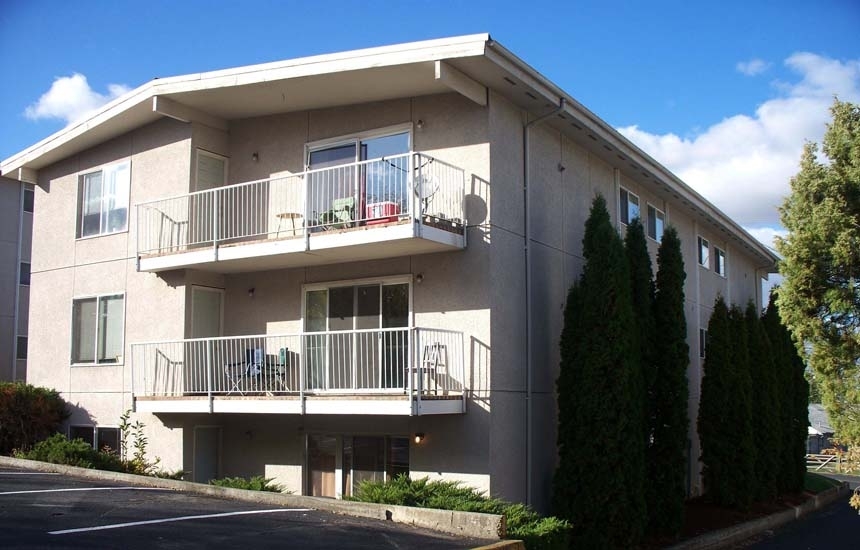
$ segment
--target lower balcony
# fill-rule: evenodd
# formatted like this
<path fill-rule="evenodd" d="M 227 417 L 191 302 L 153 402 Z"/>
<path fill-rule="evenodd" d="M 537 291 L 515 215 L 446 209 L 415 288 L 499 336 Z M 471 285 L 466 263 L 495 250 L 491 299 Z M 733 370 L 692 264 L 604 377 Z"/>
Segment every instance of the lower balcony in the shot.
<path fill-rule="evenodd" d="M 460 414 L 465 412 L 466 385 L 464 376 L 463 335 L 459 332 L 427 328 L 380 329 L 194 339 L 132 344 L 132 388 L 135 410 L 156 413 L 257 413 L 280 414 L 398 415 Z"/>
<path fill-rule="evenodd" d="M 395 156 L 350 163 L 262 180 L 221 187 L 143 203 L 136 205 L 138 270 L 152 272 L 191 267 L 222 272 L 255 271 L 385 258 L 427 253 L 460 250 L 466 247 L 464 170 L 424 154 L 410 153 Z"/>

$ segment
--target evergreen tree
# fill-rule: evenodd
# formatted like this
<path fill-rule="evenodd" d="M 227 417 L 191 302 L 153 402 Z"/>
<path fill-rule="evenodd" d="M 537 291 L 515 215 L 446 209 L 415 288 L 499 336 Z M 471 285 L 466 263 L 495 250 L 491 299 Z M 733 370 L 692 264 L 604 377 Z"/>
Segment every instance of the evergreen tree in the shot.
<path fill-rule="evenodd" d="M 734 467 L 729 480 L 734 498 L 734 506 L 745 510 L 758 492 L 758 481 L 755 475 L 756 451 L 753 428 L 752 383 L 750 372 L 749 340 L 744 312 L 738 306 L 733 306 L 729 313 L 729 325 L 731 336 L 731 362 L 727 371 L 730 377 L 729 390 L 730 407 L 727 411 L 726 423 L 734 430 L 734 441 L 728 442 L 732 448 L 734 456 L 733 461 Z"/>
<path fill-rule="evenodd" d="M 753 387 L 752 416 L 756 447 L 755 475 L 757 482 L 756 500 L 764 501 L 775 499 L 778 490 L 776 480 L 779 467 L 779 457 L 782 451 L 781 439 L 779 437 L 779 415 L 778 410 L 779 396 L 776 391 L 776 384 L 772 352 L 770 344 L 755 304 L 751 301 L 746 308 L 745 317 L 749 346 L 750 373 Z"/>
<path fill-rule="evenodd" d="M 773 291 L 769 305 L 762 319 L 764 328 L 770 342 L 773 354 L 776 385 L 779 397 L 778 403 L 779 435 L 781 442 L 777 483 L 780 493 L 799 492 L 803 490 L 806 467 L 805 457 L 808 421 L 808 401 L 809 387 L 804 375 L 804 365 L 787 329 L 783 324 L 780 317 L 778 291 Z"/>
<path fill-rule="evenodd" d="M 575 542 L 585 547 L 625 547 L 635 545 L 643 534 L 646 515 L 643 493 L 644 454 L 641 431 L 641 402 L 632 397 L 637 392 L 634 359 L 637 353 L 634 343 L 635 324 L 632 311 L 629 273 L 622 242 L 611 223 L 604 198 L 599 196 L 594 199 L 586 225 L 583 246 L 585 265 L 579 283 L 571 290 L 565 313 L 565 325 L 562 336 L 560 375 L 557 382 L 559 421 L 558 434 L 559 464 L 555 477 L 553 502 L 556 514 L 573 522 Z"/>
<path fill-rule="evenodd" d="M 646 481 L 650 530 L 656 533 L 674 535 L 679 533 L 683 525 L 686 490 L 685 484 L 687 463 L 686 454 L 688 435 L 688 386 L 686 373 L 689 362 L 689 349 L 686 341 L 687 329 L 684 307 L 684 286 L 685 274 L 680 241 L 674 228 L 669 226 L 664 232 L 657 259 L 656 293 L 654 307 L 654 321 L 658 337 L 654 339 L 654 359 L 655 371 L 650 398 L 653 404 L 651 422 L 651 443 L 648 455 L 648 476 Z"/>
<path fill-rule="evenodd" d="M 653 314 L 655 291 L 651 260 L 648 251 L 644 228 L 639 218 L 635 218 L 628 224 L 625 240 L 625 248 L 631 280 L 631 296 L 634 319 L 637 327 L 635 344 L 638 350 L 634 359 L 637 363 L 633 376 L 639 375 L 638 380 L 634 380 L 634 386 L 641 388 L 632 397 L 640 402 L 642 413 L 640 419 L 642 423 L 641 430 L 644 448 L 650 445 L 652 437 L 653 400 L 651 396 L 656 375 L 654 364 L 654 353 L 655 327 Z"/>
<path fill-rule="evenodd" d="M 785 277 L 779 296 L 779 310 L 783 321 L 790 330 L 800 353 L 807 354 L 821 393 L 822 400 L 838 436 L 846 441 L 860 445 L 860 105 L 835 100 L 831 110 L 833 119 L 824 136 L 822 151 L 827 160 L 820 159 L 817 145 L 811 142 L 804 149 L 799 172 L 791 181 L 791 193 L 780 210 L 782 223 L 789 235 L 777 243 L 781 256 L 780 271 Z"/>
<path fill-rule="evenodd" d="M 733 473 L 733 442 L 735 429 L 725 416 L 733 405 L 730 394 L 732 390 L 730 368 L 733 359 L 731 349 L 732 343 L 728 309 L 723 299 L 719 297 L 716 302 L 708 326 L 708 345 L 706 351 L 697 424 L 701 447 L 702 471 L 705 493 L 716 504 L 733 506 L 737 504 L 730 478 Z"/>

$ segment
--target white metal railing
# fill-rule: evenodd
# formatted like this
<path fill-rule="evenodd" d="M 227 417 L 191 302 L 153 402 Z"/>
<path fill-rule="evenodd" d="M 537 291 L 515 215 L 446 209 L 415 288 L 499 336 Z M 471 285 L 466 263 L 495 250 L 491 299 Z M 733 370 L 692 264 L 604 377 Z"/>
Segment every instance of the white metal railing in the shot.
<path fill-rule="evenodd" d="M 419 224 L 434 223 L 462 232 L 465 221 L 464 203 L 465 191 L 464 173 L 462 169 L 418 152 L 399 155 L 309 171 L 297 174 L 221 187 L 137 204 L 137 255 L 164 254 L 246 240 L 269 238 L 303 237 L 309 233 L 410 220 Z"/>
<path fill-rule="evenodd" d="M 296 334 L 244 336 L 137 343 L 131 345 L 133 392 L 135 396 L 164 397 L 235 395 L 278 395 L 386 393 L 406 394 L 417 400 L 433 396 L 465 396 L 463 335 L 459 332 L 426 328 L 389 328 L 346 331 L 308 332 Z"/>

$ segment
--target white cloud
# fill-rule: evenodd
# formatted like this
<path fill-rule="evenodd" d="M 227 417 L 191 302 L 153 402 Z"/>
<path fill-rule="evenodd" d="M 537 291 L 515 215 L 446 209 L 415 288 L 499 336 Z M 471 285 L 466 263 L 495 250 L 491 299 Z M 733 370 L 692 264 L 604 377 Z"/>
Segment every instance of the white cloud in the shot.
<path fill-rule="evenodd" d="M 95 91 L 89 86 L 86 76 L 75 72 L 73 75 L 56 78 L 48 91 L 40 97 L 38 101 L 27 107 L 24 114 L 28 118 L 32 120 L 47 119 L 59 119 L 69 123 L 79 120 L 110 101 L 128 92 L 131 89 L 124 85 L 112 84 L 108 85 L 108 94 L 101 94 Z"/>
<path fill-rule="evenodd" d="M 706 129 L 693 138 L 682 138 L 674 134 L 652 134 L 634 125 L 618 130 L 745 227 L 752 230 L 765 244 L 772 245 L 772 236 L 781 231 L 777 208 L 789 192 L 789 181 L 799 168 L 800 155 L 805 140 L 820 142 L 830 118 L 829 110 L 835 94 L 843 101 L 859 102 L 860 98 L 860 60 L 840 61 L 809 53 L 797 53 L 787 59 L 784 64 L 799 77 L 795 81 L 778 83 L 775 97 L 760 105 L 753 116 L 733 115 Z"/>
<path fill-rule="evenodd" d="M 780 227 L 745 227 L 743 228 L 759 241 L 773 250 L 776 251 L 776 237 L 785 237 L 789 233 L 784 229 Z"/>
<path fill-rule="evenodd" d="M 770 63 L 760 59 L 755 58 L 745 62 L 738 62 L 736 65 L 736 70 L 747 76 L 755 76 L 762 73 L 770 67 Z"/>

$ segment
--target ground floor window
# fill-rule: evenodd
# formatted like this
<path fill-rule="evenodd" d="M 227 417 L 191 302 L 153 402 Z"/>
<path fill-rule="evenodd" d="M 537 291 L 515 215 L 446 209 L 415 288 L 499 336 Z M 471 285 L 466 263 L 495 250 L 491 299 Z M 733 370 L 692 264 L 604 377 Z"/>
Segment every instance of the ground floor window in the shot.
<path fill-rule="evenodd" d="M 107 449 L 118 454 L 120 447 L 120 432 L 118 428 L 108 427 L 80 426 L 70 426 L 69 431 L 69 440 L 81 439 L 100 451 Z"/>
<path fill-rule="evenodd" d="M 307 439 L 307 494 L 314 496 L 336 497 L 341 496 L 351 496 L 362 480 L 383 481 L 391 479 L 397 475 L 409 473 L 409 438 L 404 436 L 378 436 L 310 434 Z"/>

